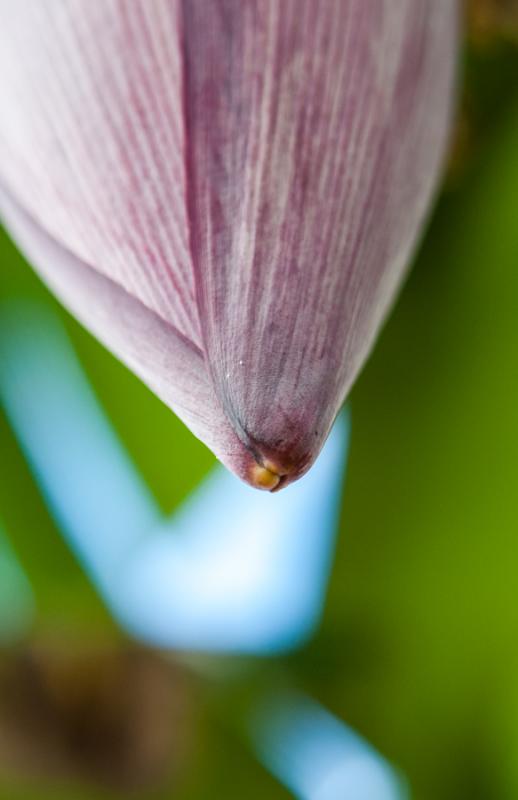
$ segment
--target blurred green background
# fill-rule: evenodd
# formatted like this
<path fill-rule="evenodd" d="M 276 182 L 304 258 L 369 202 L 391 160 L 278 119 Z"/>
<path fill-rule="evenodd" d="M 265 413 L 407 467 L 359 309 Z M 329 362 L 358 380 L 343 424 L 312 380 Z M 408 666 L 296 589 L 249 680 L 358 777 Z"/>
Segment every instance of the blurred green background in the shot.
<path fill-rule="evenodd" d="M 478 3 L 464 65 L 465 84 L 452 163 L 439 203 L 401 298 L 351 396 L 352 443 L 341 511 L 340 533 L 322 625 L 308 646 L 283 658 L 237 659 L 155 653 L 127 640 L 111 618 L 54 525 L 0 408 L 0 523 L 29 578 L 36 600 L 36 620 L 29 633 L 0 647 L 0 798 L 78 799 L 128 796 L 187 800 L 291 797 L 253 758 L 241 727 L 242 711 L 263 688 L 288 682 L 309 694 L 358 731 L 405 774 L 416 800 L 516 800 L 518 787 L 518 49 L 508 17 L 490 14 L 491 2 Z M 106 411 L 164 511 L 170 512 L 212 467 L 213 457 L 139 382 L 59 308 L 85 368 Z M 5 236 L 0 243 L 0 297 L 42 296 L 59 309 Z"/>

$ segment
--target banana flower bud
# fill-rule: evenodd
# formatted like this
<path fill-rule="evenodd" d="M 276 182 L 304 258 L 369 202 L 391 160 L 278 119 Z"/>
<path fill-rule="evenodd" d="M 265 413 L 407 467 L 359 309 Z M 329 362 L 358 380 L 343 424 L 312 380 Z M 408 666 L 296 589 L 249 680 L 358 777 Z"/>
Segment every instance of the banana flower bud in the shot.
<path fill-rule="evenodd" d="M 314 461 L 394 299 L 436 187 L 448 136 L 454 90 L 458 35 L 457 0 L 65 0 L 0 0 L 0 176 L 2 217 L 46 283 L 83 324 L 136 373 L 234 473 L 257 487 L 276 490 L 301 476 Z"/>

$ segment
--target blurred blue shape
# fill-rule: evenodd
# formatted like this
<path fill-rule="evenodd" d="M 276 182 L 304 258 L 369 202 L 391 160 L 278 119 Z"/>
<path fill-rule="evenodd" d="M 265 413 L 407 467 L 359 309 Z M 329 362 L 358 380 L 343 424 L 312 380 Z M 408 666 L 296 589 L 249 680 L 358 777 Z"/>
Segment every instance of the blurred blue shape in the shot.
<path fill-rule="evenodd" d="M 128 549 L 160 519 L 155 501 L 137 474 L 99 405 L 73 351 L 65 330 L 58 319 L 47 307 L 40 304 L 14 301 L 0 308 L 0 397 L 8 417 L 56 521 L 81 559 L 86 569 L 104 591 L 110 586 Z"/>
<path fill-rule="evenodd" d="M 324 601 L 334 541 L 344 465 L 344 442 L 347 437 L 347 423 L 342 419 L 336 427 L 312 473 L 278 494 L 264 494 L 245 485 L 219 466 L 168 522 L 156 529 L 152 538 L 142 542 L 133 550 L 117 589 L 126 624 L 142 637 L 167 646 L 174 625 L 175 639 L 184 648 L 272 652 L 294 647 L 310 634 L 319 620 Z"/>
<path fill-rule="evenodd" d="M 62 325 L 46 306 L 12 302 L 0 313 L 0 398 L 54 517 L 116 617 L 134 635 L 155 645 L 185 649 L 267 653 L 292 648 L 310 635 L 321 614 L 332 555 L 342 483 L 349 426 L 346 416 L 338 421 L 316 465 L 306 477 L 276 495 L 266 494 L 250 489 L 219 466 L 170 519 L 165 520 L 107 420 L 81 368 Z"/>
<path fill-rule="evenodd" d="M 0 645 L 11 644 L 27 633 L 34 619 L 35 604 L 32 589 L 28 579 L 1 529 L 0 530 Z"/>
<path fill-rule="evenodd" d="M 307 697 L 292 693 L 282 693 L 270 697 L 252 714 L 249 730 L 255 752 L 264 766 L 301 800 L 408 800 L 409 794 L 405 781 L 387 761 L 353 730 Z"/>

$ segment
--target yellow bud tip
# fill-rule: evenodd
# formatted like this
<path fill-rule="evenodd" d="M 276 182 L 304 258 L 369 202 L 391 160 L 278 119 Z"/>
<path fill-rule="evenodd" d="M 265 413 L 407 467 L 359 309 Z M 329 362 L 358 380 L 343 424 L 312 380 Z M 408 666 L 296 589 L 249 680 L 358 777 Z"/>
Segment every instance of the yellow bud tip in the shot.
<path fill-rule="evenodd" d="M 259 488 L 271 491 L 277 486 L 280 480 L 281 476 L 267 467 L 261 465 L 257 463 L 253 465 L 251 472 L 252 483 L 258 488 Z"/>

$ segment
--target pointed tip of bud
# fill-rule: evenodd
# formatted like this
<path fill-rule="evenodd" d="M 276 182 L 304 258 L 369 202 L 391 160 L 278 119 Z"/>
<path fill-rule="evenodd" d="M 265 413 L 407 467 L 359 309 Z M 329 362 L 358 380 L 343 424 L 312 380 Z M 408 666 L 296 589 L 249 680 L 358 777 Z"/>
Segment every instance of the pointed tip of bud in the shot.
<path fill-rule="evenodd" d="M 238 437 L 244 446 L 243 451 L 247 455 L 238 470 L 233 470 L 247 483 L 255 488 L 273 492 L 277 492 L 300 478 L 307 470 L 314 459 L 314 454 L 309 453 L 308 447 L 301 446 L 302 437 L 300 433 L 292 438 L 290 443 L 287 439 L 283 440 L 278 436 L 269 437 L 273 444 L 267 443 L 267 438 L 264 434 L 259 437 L 251 435 L 243 425 L 237 425 Z"/>
<path fill-rule="evenodd" d="M 278 485 L 281 479 L 281 475 L 268 467 L 255 462 L 251 467 L 250 476 L 252 485 L 257 488 L 269 491 L 273 491 Z"/>

